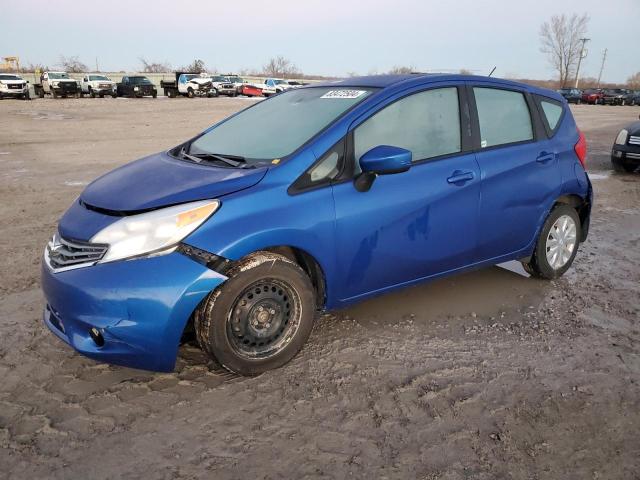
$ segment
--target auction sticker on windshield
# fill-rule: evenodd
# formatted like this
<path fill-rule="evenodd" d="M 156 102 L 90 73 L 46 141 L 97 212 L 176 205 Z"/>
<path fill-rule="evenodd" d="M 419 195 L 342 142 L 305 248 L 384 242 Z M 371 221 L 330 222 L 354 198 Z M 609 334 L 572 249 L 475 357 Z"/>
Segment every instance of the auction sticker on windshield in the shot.
<path fill-rule="evenodd" d="M 326 93 L 320 98 L 327 99 L 337 98 L 342 99 L 353 99 L 358 98 L 363 95 L 367 93 L 367 91 L 361 90 L 334 90 Z"/>

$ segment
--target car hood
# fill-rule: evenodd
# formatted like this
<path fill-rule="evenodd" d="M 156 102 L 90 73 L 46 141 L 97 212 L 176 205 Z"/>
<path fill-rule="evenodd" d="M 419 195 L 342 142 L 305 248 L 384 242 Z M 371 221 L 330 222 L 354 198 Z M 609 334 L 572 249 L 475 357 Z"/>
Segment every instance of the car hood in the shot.
<path fill-rule="evenodd" d="M 18 80 L 10 80 L 4 79 L 6 80 L 0 80 L 2 83 L 7 84 L 21 84 L 26 83 L 26 80 L 22 79 Z"/>
<path fill-rule="evenodd" d="M 640 120 L 629 125 L 625 128 L 628 131 L 629 135 L 638 136 L 640 136 Z"/>
<path fill-rule="evenodd" d="M 215 198 L 251 187 L 259 182 L 265 175 L 269 168 L 242 169 L 218 167 L 209 165 L 200 165 L 176 159 L 166 153 L 159 153 L 138 160 L 111 171 L 93 182 L 81 193 L 80 200 L 87 206 L 106 211 L 124 213 L 134 213 L 187 202 Z"/>

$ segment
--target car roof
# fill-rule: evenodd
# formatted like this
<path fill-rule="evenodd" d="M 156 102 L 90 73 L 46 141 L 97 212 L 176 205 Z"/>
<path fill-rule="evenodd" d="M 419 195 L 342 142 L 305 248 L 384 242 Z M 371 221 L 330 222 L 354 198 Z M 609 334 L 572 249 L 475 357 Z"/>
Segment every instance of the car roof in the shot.
<path fill-rule="evenodd" d="M 313 87 L 359 87 L 380 88 L 384 89 L 402 87 L 410 87 L 414 85 L 427 85 L 430 83 L 452 81 L 462 81 L 481 82 L 485 84 L 492 84 L 496 86 L 511 86 L 523 88 L 532 93 L 536 93 L 562 101 L 562 96 L 553 90 L 537 87 L 532 85 L 494 77 L 471 75 L 439 73 L 414 73 L 410 74 L 388 75 L 379 75 L 352 77 L 331 82 L 324 82 L 311 85 Z"/>

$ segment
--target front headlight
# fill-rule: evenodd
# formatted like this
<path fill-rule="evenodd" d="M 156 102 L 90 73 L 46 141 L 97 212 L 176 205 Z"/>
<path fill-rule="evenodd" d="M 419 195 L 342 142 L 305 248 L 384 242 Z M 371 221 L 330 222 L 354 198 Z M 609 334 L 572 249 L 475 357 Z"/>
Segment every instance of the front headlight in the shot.
<path fill-rule="evenodd" d="M 139 87 L 135 86 L 137 87 L 134 87 L 134 91 L 139 91 Z"/>
<path fill-rule="evenodd" d="M 626 129 L 622 129 L 617 136 L 615 140 L 615 144 L 618 145 L 625 145 L 627 140 L 628 132 Z"/>
<path fill-rule="evenodd" d="M 53 83 L 52 81 L 52 86 L 55 87 L 57 87 L 59 84 L 59 82 L 54 81 Z"/>
<path fill-rule="evenodd" d="M 164 208 L 150 212 L 124 217 L 100 231 L 90 241 L 91 243 L 104 244 L 110 245 L 101 262 L 106 262 L 166 251 L 168 253 L 182 240 L 194 231 L 203 223 L 219 208 L 220 204 L 219 200 L 205 200 Z"/>

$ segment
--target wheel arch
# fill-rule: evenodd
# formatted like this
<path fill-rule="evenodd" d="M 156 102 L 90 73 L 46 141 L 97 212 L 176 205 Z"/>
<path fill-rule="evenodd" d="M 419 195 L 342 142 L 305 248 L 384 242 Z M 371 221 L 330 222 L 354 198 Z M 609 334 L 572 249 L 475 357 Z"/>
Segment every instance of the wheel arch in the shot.
<path fill-rule="evenodd" d="M 581 223 L 581 242 L 585 242 L 589 229 L 591 205 L 588 198 L 584 198 L 576 194 L 566 194 L 557 198 L 552 207 L 552 211 L 557 205 L 568 205 L 576 209 Z"/>

